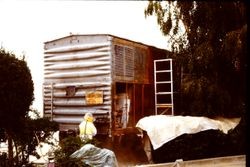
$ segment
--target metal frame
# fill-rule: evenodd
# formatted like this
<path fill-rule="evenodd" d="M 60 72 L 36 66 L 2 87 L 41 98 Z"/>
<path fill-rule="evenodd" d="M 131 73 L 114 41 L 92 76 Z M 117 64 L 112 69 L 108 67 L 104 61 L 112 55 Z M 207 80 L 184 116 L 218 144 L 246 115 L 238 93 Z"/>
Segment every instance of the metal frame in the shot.
<path fill-rule="evenodd" d="M 174 115 L 174 111 L 173 96 L 173 77 L 172 70 L 173 72 L 172 65 L 172 59 L 160 59 L 158 60 L 154 60 L 154 80 L 155 98 L 155 115 L 158 115 L 158 108 L 166 108 L 162 114 L 164 114 L 170 107 L 171 109 L 171 115 Z M 157 97 L 158 95 L 162 95 L 165 94 L 170 94 L 171 98 L 171 104 L 167 103 L 161 104 L 163 105 L 158 104 Z M 170 92 L 157 92 L 157 84 L 163 84 L 165 83 L 169 83 L 171 85 L 171 89 Z M 170 73 L 170 81 L 162 81 L 158 82 L 157 79 L 157 73 Z M 171 69 L 161 70 L 157 70 L 157 63 L 160 62 L 169 62 L 169 68 Z"/>

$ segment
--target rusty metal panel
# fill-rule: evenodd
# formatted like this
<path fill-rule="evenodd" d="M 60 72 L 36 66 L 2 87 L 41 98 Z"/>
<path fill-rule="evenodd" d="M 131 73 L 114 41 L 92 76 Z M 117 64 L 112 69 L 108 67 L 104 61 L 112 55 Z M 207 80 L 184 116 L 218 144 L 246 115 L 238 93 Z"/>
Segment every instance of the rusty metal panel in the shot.
<path fill-rule="evenodd" d="M 124 59 L 125 59 L 124 61 L 125 67 L 124 72 L 125 70 L 125 76 L 130 77 L 134 79 L 134 49 L 127 47 L 125 47 L 125 55 L 126 55 Z"/>
<path fill-rule="evenodd" d="M 112 44 L 113 44 L 113 64 L 114 81 L 123 82 L 137 83 L 146 84 L 148 83 L 148 70 L 147 68 L 149 60 L 149 48 L 144 45 L 141 45 L 130 42 L 126 42 L 119 40 L 116 39 Z"/>
<path fill-rule="evenodd" d="M 135 80 L 141 83 L 149 83 L 149 79 L 148 78 L 149 72 L 148 67 L 150 59 L 149 58 L 149 51 L 147 49 L 143 48 L 141 48 L 137 47 L 135 51 L 134 65 L 135 71 L 134 70 L 135 76 Z"/>
<path fill-rule="evenodd" d="M 114 46 L 115 50 L 115 54 L 114 60 L 115 67 L 114 72 L 116 76 L 121 76 L 119 77 L 125 78 L 129 81 L 134 80 L 134 52 L 133 48 L 131 48 L 127 46 L 116 45 Z"/>
<path fill-rule="evenodd" d="M 122 76 L 120 77 L 124 76 L 124 62 L 123 64 L 124 58 L 124 48 L 122 46 L 116 45 L 114 47 L 115 52 L 113 53 L 116 55 L 114 59 L 114 72 L 115 76 Z"/>

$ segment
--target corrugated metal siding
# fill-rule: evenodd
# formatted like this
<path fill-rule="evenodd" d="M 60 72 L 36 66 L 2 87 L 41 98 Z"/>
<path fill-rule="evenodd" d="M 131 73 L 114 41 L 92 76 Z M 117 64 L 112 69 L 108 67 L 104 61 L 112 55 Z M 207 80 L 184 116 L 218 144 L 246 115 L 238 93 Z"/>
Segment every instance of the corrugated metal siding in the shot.
<path fill-rule="evenodd" d="M 128 126 L 134 126 L 137 120 L 146 115 L 150 115 L 153 113 L 154 103 L 149 97 L 153 97 L 153 59 L 165 58 L 165 51 L 151 46 L 106 34 L 98 34 L 94 35 L 72 35 L 44 43 L 44 50 L 44 116 L 49 117 L 56 121 L 60 124 L 60 130 L 64 130 L 77 128 L 85 113 L 90 112 L 94 114 L 96 118 L 96 122 L 98 133 L 112 133 L 116 130 L 116 123 L 119 118 L 115 117 L 117 108 L 116 104 L 117 100 L 116 98 L 119 94 L 126 93 L 131 101 L 129 116 Z M 87 98 L 91 91 L 100 92 L 102 97 L 101 104 L 92 105 L 88 104 L 92 99 Z"/>
<path fill-rule="evenodd" d="M 108 36 L 97 36 L 93 38 L 93 36 L 71 36 L 67 37 L 45 43 L 44 64 L 44 115 L 51 118 L 61 124 L 73 124 L 78 125 L 86 112 L 90 112 L 94 114 L 96 118 L 96 122 L 103 121 L 110 122 L 111 116 L 111 48 L 110 50 L 111 43 Z M 103 104 L 87 104 L 86 99 L 86 93 L 91 91 L 101 91 L 103 94 Z M 73 94 L 69 95 L 68 92 L 72 88 Z"/>

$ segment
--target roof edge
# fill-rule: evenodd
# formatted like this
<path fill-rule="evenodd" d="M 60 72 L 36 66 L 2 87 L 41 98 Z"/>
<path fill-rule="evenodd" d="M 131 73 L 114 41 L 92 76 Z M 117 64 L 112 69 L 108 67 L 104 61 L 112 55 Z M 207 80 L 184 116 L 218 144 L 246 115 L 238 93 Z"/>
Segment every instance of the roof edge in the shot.
<path fill-rule="evenodd" d="M 125 38 L 110 34 L 101 33 L 99 34 L 71 34 L 63 37 L 57 38 L 53 40 L 50 40 L 43 43 L 45 44 L 56 41 L 66 38 L 78 36 L 108 36 L 114 38 L 116 38 L 128 41 L 139 44 L 152 47 L 159 49 L 169 51 L 167 52 L 172 52 L 166 49 L 159 48 L 155 46 L 147 44 L 141 42 L 135 41 Z"/>

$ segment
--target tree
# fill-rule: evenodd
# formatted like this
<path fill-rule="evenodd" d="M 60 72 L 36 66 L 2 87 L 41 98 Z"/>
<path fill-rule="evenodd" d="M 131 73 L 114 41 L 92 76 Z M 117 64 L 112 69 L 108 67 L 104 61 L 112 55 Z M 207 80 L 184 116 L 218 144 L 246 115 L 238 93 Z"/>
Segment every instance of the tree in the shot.
<path fill-rule="evenodd" d="M 5 128 L 12 129 L 18 129 L 20 126 L 20 118 L 24 118 L 28 114 L 30 105 L 31 105 L 34 98 L 33 93 L 34 88 L 32 79 L 30 71 L 24 59 L 20 60 L 16 58 L 14 54 L 7 52 L 3 49 L 0 49 L 0 100 L 1 98 L 0 104 L 1 108 L 0 109 L 0 115 L 1 121 L 0 126 Z"/>
<path fill-rule="evenodd" d="M 13 53 L 8 52 L 1 48 L 0 51 L 0 107 L 1 105 L 0 112 L 0 120 L 1 118 L 0 126 L 6 130 L 8 137 L 8 143 L 12 143 L 12 136 L 17 132 L 21 130 L 24 125 L 21 120 L 25 118 L 29 112 L 29 108 L 34 98 L 33 93 L 34 88 L 32 79 L 30 71 L 24 59 L 17 59 Z M 9 144 L 9 158 L 12 159 L 13 155 L 12 148 L 12 144 Z"/>
<path fill-rule="evenodd" d="M 174 101 L 180 101 L 180 105 L 179 110 L 174 112 L 182 115 L 205 116 L 211 117 L 222 116 L 228 117 L 237 116 L 241 116 L 241 120 L 238 126 L 225 135 L 220 132 L 208 131 L 190 135 L 184 135 L 179 138 L 168 143 L 166 147 L 159 151 L 156 157 L 159 158 L 163 155 L 168 155 L 174 151 L 175 153 L 170 156 L 164 157 L 168 160 L 172 161 L 171 157 L 174 159 L 181 157 L 184 159 L 207 158 L 213 156 L 222 156 L 246 154 L 246 93 L 246 70 L 247 64 L 246 60 L 247 52 L 247 21 L 246 4 L 242 1 L 232 1 L 228 2 L 222 1 L 182 1 L 149 1 L 148 5 L 145 11 L 145 16 L 156 15 L 158 23 L 163 34 L 171 37 L 168 42 L 172 44 L 173 58 L 176 65 L 177 76 L 175 76 L 181 83 L 178 90 L 180 94 L 179 98 Z M 182 23 L 186 32 L 180 32 Z"/>
<path fill-rule="evenodd" d="M 13 160 L 13 151 L 12 144 L 9 144 L 9 159 L 8 163 L 7 157 L 1 156 L 0 157 L 1 160 L 6 162 L 5 166 L 27 166 L 29 163 L 28 159 L 30 155 L 37 155 L 36 150 L 36 146 L 38 146 L 39 142 L 46 142 L 47 138 L 51 136 L 53 132 L 57 131 L 59 127 L 58 123 L 49 120 L 45 118 L 32 119 L 27 115 L 31 111 L 30 106 L 34 98 L 33 95 L 33 83 L 30 71 L 24 59 L 17 59 L 14 54 L 8 52 L 1 48 L 0 51 L 0 107 L 0 120 L 1 118 L 0 127 L 3 128 L 7 133 L 8 143 L 13 143 L 15 148 L 16 155 Z M 32 111 L 37 115 L 38 115 L 36 111 Z"/>
<path fill-rule="evenodd" d="M 82 159 L 72 158 L 71 159 L 70 155 L 82 147 L 84 143 L 82 141 L 79 136 L 75 137 L 76 136 L 69 136 L 63 139 L 62 140 L 60 146 L 61 147 L 56 150 L 55 151 L 55 162 L 57 166 L 65 166 L 82 167 L 87 167 L 89 166 L 85 164 L 80 160 Z"/>
<path fill-rule="evenodd" d="M 209 2 L 203 1 L 149 1 L 148 7 L 145 10 L 145 15 L 147 16 L 155 14 L 159 25 L 164 35 L 171 36 L 170 41 L 172 44 L 172 51 L 176 53 L 173 57 L 181 69 L 179 73 L 181 77 L 181 86 L 179 90 L 181 94 L 181 105 L 179 113 L 186 115 L 199 115 L 212 117 L 217 116 L 239 116 L 245 112 L 246 108 L 246 56 L 247 44 L 246 36 L 247 32 L 246 3 L 239 1 L 226 2 L 216 1 Z M 179 37 L 181 23 L 183 23 L 185 30 L 185 34 Z"/>
<path fill-rule="evenodd" d="M 30 162 L 29 161 L 29 156 L 32 155 L 38 157 L 36 158 L 40 158 L 37 152 L 36 147 L 41 143 L 39 142 L 44 142 L 53 145 L 53 143 L 50 143 L 48 139 L 52 137 L 53 133 L 59 129 L 59 126 L 57 122 L 51 121 L 47 118 L 43 118 L 31 119 L 29 116 L 22 120 L 24 125 L 22 131 L 18 131 L 12 136 L 13 138 L 14 143 L 16 152 L 15 161 L 15 165 L 18 166 L 28 166 Z"/>

